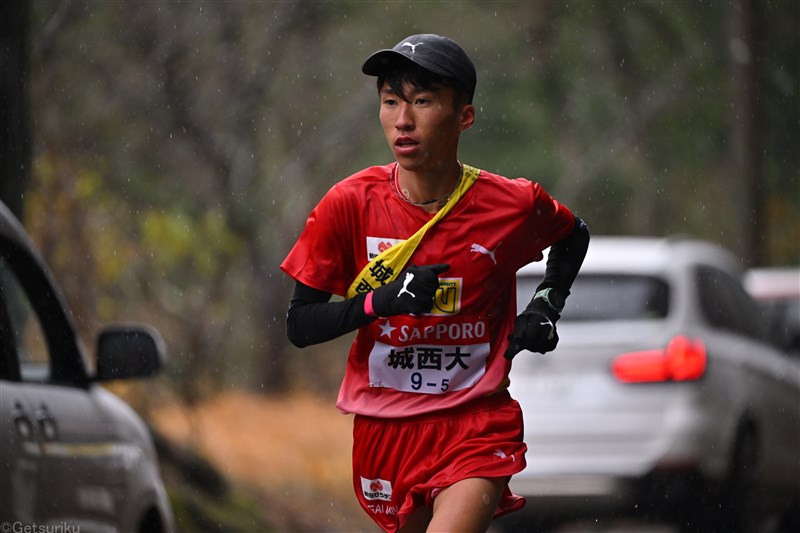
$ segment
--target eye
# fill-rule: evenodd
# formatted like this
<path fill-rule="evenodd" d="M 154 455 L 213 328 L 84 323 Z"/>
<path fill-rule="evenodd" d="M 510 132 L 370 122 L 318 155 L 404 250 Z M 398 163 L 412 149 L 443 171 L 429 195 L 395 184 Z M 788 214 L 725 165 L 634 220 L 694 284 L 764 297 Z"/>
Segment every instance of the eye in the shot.
<path fill-rule="evenodd" d="M 385 106 L 389 106 L 389 107 L 397 105 L 397 101 L 393 98 L 389 97 L 383 99 L 383 105 Z"/>
<path fill-rule="evenodd" d="M 430 103 L 431 102 L 430 98 L 426 97 L 417 97 L 415 100 L 415 104 L 418 105 L 426 105 Z"/>

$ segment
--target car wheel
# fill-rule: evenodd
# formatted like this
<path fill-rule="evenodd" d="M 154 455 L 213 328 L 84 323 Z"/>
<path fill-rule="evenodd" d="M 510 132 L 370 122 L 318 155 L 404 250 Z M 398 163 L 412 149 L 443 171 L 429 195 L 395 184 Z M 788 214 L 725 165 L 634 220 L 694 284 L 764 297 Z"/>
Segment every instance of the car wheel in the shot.
<path fill-rule="evenodd" d="M 757 492 L 758 451 L 757 434 L 751 427 L 740 432 L 735 445 L 728 481 L 723 491 L 723 499 L 720 518 L 722 531 L 729 531 L 735 533 L 755 533 L 759 531 L 763 519 L 763 515 Z"/>
<path fill-rule="evenodd" d="M 164 525 L 158 510 L 154 508 L 150 508 L 141 520 L 138 530 L 141 533 L 160 533 L 164 531 Z"/>

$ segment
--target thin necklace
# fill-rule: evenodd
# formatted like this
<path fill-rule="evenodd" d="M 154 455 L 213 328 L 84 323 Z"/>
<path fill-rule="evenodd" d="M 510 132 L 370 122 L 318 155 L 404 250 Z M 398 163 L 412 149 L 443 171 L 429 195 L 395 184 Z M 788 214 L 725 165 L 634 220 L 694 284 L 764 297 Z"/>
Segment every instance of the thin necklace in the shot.
<path fill-rule="evenodd" d="M 439 198 L 434 198 L 416 202 L 409 199 L 407 194 L 408 193 L 400 189 L 397 176 L 397 169 L 398 163 L 395 164 L 392 170 L 390 179 L 393 190 L 397 196 L 410 205 L 421 207 L 436 203 L 440 207 L 445 205 L 457 188 L 463 176 L 463 166 L 459 161 L 459 178 L 454 187 L 450 192 Z"/>

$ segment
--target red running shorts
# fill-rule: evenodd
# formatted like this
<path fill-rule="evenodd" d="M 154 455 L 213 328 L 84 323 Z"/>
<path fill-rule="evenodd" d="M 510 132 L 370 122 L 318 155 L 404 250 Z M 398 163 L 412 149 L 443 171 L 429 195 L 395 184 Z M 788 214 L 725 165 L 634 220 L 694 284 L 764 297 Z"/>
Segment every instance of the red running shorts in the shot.
<path fill-rule="evenodd" d="M 527 447 L 523 442 L 523 420 L 519 404 L 504 391 L 492 396 L 478 399 L 461 406 L 434 413 L 398 419 L 382 419 L 357 415 L 354 420 L 353 469 L 354 490 L 363 509 L 385 531 L 394 532 L 405 523 L 406 518 L 419 506 L 432 506 L 437 493 L 459 481 L 473 477 L 508 478 L 524 469 Z M 512 494 L 507 481 L 494 517 L 520 509 L 526 503 L 523 497 Z"/>

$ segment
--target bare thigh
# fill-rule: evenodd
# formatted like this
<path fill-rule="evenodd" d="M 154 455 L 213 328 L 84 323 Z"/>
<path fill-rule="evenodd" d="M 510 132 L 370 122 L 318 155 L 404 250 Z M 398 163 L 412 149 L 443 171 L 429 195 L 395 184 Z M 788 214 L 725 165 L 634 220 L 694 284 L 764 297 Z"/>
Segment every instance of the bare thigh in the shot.
<path fill-rule="evenodd" d="M 494 516 L 506 482 L 505 478 L 470 478 L 458 482 L 439 493 L 434 500 L 433 514 L 427 529 L 428 533 L 442 532 L 465 533 L 484 533 L 488 528 Z"/>

